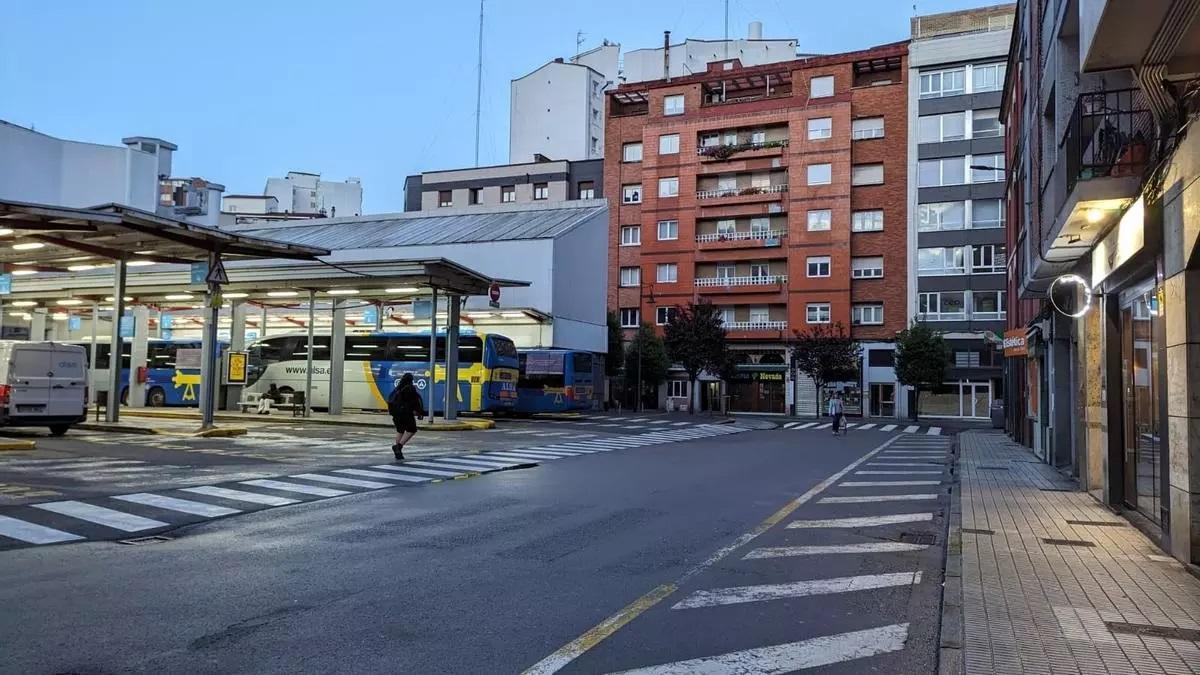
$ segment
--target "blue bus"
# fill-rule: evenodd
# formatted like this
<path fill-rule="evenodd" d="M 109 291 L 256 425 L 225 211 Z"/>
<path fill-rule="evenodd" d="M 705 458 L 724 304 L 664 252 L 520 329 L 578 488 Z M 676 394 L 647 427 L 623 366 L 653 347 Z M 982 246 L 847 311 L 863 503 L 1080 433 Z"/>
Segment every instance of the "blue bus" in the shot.
<path fill-rule="evenodd" d="M 602 381 L 601 361 L 590 352 L 558 349 L 531 349 L 519 351 L 519 376 L 517 384 L 517 403 L 516 412 L 524 414 L 585 410 L 592 409 L 600 393 L 598 384 Z"/>
<path fill-rule="evenodd" d="M 385 410 L 396 381 L 405 373 L 412 373 L 417 386 L 424 396 L 428 386 L 430 337 L 428 330 L 424 334 L 383 332 L 345 336 L 343 372 L 343 407 L 352 409 Z M 457 384 L 458 410 L 465 412 L 509 412 L 516 406 L 518 355 L 513 341 L 502 335 L 479 331 L 461 330 L 459 335 Z M 247 392 L 265 393 L 273 383 L 281 393 L 304 391 L 307 374 L 308 339 L 306 334 L 296 333 L 263 338 L 250 345 Z M 330 335 L 316 335 L 314 339 L 314 350 L 311 406 L 319 408 L 329 407 Z M 444 412 L 446 336 L 442 332 L 436 339 L 437 348 L 434 393 L 434 412 Z"/>
<path fill-rule="evenodd" d="M 146 396 L 145 405 L 151 407 L 180 406 L 198 406 L 200 394 L 200 368 L 183 367 L 177 367 L 178 350 L 194 350 L 198 355 L 202 344 L 200 339 L 148 339 L 147 345 Z M 97 354 L 95 375 L 98 400 L 107 401 L 108 376 L 111 360 L 111 345 L 106 338 L 96 344 Z M 120 401 L 128 405 L 128 387 L 130 379 L 131 341 L 126 338 L 123 343 Z M 90 359 L 91 341 L 73 341 L 69 344 L 82 346 Z M 225 350 L 229 344 L 222 342 L 219 349 Z"/>

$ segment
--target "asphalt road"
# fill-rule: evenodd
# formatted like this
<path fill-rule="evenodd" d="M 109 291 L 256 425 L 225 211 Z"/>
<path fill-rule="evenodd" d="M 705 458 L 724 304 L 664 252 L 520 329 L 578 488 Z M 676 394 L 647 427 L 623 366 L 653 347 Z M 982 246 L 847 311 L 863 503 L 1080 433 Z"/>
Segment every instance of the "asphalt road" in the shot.
<path fill-rule="evenodd" d="M 532 467 L 419 487 L 386 489 L 248 513 L 171 532 L 172 541 L 136 547 L 97 541 L 0 551 L 0 671 L 18 673 L 109 672 L 397 672 L 422 673 L 610 672 L 683 661 L 672 673 L 724 666 L 821 666 L 828 672 L 926 673 L 935 671 L 948 475 L 942 473 L 950 439 L 868 433 L 833 439 L 826 431 L 758 431 L 564 458 Z M 853 486 L 899 480 L 923 485 Z M 920 496 L 921 500 L 883 501 L 888 496 Z"/>

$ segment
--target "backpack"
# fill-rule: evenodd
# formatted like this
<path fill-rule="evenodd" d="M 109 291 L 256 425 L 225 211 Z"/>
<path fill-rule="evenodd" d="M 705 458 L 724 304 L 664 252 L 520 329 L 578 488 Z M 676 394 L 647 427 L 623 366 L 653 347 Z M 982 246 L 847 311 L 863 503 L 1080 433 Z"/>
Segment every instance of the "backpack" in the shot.
<path fill-rule="evenodd" d="M 396 386 L 387 399 L 387 407 L 390 413 L 403 412 L 405 408 L 401 394 L 403 390 L 403 386 Z"/>

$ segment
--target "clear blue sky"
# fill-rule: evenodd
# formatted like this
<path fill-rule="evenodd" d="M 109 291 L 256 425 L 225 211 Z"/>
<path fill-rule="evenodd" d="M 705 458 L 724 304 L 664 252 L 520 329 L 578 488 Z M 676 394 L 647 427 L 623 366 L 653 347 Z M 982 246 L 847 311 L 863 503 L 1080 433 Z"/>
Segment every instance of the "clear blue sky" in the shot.
<path fill-rule="evenodd" d="M 0 118 L 65 138 L 113 145 L 128 135 L 158 136 L 178 144 L 174 174 L 200 176 L 226 185 L 228 193 L 261 193 L 266 178 L 294 170 L 318 172 L 331 179 L 362 178 L 366 213 L 402 210 L 404 176 L 426 170 L 472 165 L 478 1 L 454 0 L 424 3 L 420 14 L 411 0 L 209 0 L 205 2 L 171 2 L 164 0 L 5 0 L 0 3 Z M 509 82 L 549 60 L 574 53 L 577 30 L 583 30 L 585 50 L 608 38 L 627 50 L 660 45 L 664 29 L 674 37 L 719 38 L 723 33 L 723 0 L 486 0 L 481 163 L 506 163 Z M 764 37 L 796 37 L 803 52 L 841 52 L 907 38 L 912 0 L 730 0 L 730 35 L 744 37 L 748 21 L 764 21 Z M 917 11 L 923 14 L 993 4 L 987 0 L 918 0 Z"/>

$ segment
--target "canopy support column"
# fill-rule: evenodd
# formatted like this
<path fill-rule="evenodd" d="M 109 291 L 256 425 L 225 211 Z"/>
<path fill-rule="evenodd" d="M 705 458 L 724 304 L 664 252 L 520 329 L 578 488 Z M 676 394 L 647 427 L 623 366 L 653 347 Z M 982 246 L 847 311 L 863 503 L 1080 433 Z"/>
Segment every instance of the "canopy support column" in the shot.
<path fill-rule="evenodd" d="M 202 422 L 201 429 L 213 428 L 215 416 L 217 385 L 220 374 L 218 363 L 220 352 L 218 340 L 218 328 L 220 301 L 220 285 L 210 281 L 205 299 L 204 320 L 202 336 L 201 397 L 200 403 Z M 209 252 L 208 269 L 213 271 L 220 262 L 217 252 Z"/>
<path fill-rule="evenodd" d="M 148 353 L 149 310 L 146 306 L 138 305 L 132 308 L 134 330 L 131 342 L 129 390 L 128 405 L 133 408 L 140 408 L 145 407 L 147 393 L 146 382 L 139 382 L 137 375 L 139 368 L 147 367 Z"/>
<path fill-rule="evenodd" d="M 97 388 L 99 384 L 96 379 L 96 364 L 98 353 L 98 343 L 97 338 L 99 315 L 98 303 L 93 303 L 91 309 L 91 336 L 88 375 L 88 397 L 87 404 L 89 408 L 95 405 L 97 398 Z"/>
<path fill-rule="evenodd" d="M 232 353 L 246 350 L 245 330 L 248 311 L 248 307 L 244 300 L 232 300 L 231 311 L 230 343 L 229 349 Z M 225 410 L 237 411 L 241 409 L 239 404 L 242 397 L 243 385 L 231 385 L 226 385 Z"/>
<path fill-rule="evenodd" d="M 47 310 L 43 308 L 36 308 L 31 314 L 30 334 L 29 341 L 38 342 L 45 340 L 46 334 L 46 326 Z"/>
<path fill-rule="evenodd" d="M 314 333 L 316 293 L 315 289 L 309 289 L 308 294 L 307 348 L 306 361 L 306 371 L 303 415 L 307 418 L 311 415 L 312 385 L 313 365 L 315 349 L 315 338 Z"/>
<path fill-rule="evenodd" d="M 119 328 L 120 320 L 124 312 L 124 299 L 126 288 L 127 273 L 126 260 L 118 259 L 115 264 L 110 345 L 110 350 L 106 405 L 106 422 L 116 424 L 119 420 L 119 411 L 122 387 L 123 343 Z"/>
<path fill-rule="evenodd" d="M 437 356 L 436 350 L 437 344 L 437 308 L 438 304 L 437 287 L 432 289 L 432 296 L 430 312 L 429 368 L 427 405 L 428 422 L 433 423 L 436 405 L 435 389 Z"/>
<path fill-rule="evenodd" d="M 447 295 L 448 321 L 446 341 L 445 372 L 446 390 L 444 419 L 448 421 L 457 419 L 458 373 L 458 352 L 460 317 L 460 298 L 456 295 Z"/>
<path fill-rule="evenodd" d="M 331 329 L 329 389 L 329 407 L 328 411 L 330 415 L 341 415 L 343 411 L 343 399 L 345 348 L 346 301 L 338 300 L 333 303 L 333 321 Z"/>

